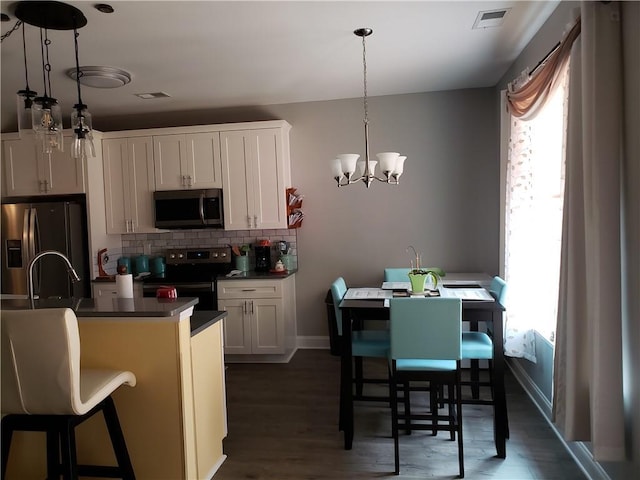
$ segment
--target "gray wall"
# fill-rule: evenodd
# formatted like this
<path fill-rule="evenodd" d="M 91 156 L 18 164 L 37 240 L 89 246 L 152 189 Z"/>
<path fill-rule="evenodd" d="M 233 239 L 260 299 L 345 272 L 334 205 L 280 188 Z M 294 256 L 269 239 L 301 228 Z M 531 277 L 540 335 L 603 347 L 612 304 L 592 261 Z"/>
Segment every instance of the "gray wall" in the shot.
<path fill-rule="evenodd" d="M 408 156 L 400 185 L 390 186 L 375 182 L 368 190 L 362 183 L 339 189 L 330 174 L 329 161 L 340 153 L 363 153 L 364 144 L 362 99 L 355 99 L 270 106 L 258 109 L 170 113 L 163 117 L 127 117 L 96 120 L 96 128 L 103 131 L 194 124 L 260 120 L 278 118 L 292 123 L 291 138 L 292 183 L 304 196 L 305 221 L 297 234 L 299 272 L 296 279 L 298 335 L 310 337 L 328 336 L 324 299 L 331 282 L 341 274 L 350 285 L 376 285 L 381 282 L 383 268 L 389 266 L 408 266 L 412 256 L 405 250 L 410 244 L 423 254 L 424 264 L 440 266 L 449 271 L 484 271 L 497 274 L 498 262 L 499 157 L 497 115 L 494 89 L 487 88 L 370 98 L 369 107 L 371 155 L 383 151 L 397 151 Z"/>

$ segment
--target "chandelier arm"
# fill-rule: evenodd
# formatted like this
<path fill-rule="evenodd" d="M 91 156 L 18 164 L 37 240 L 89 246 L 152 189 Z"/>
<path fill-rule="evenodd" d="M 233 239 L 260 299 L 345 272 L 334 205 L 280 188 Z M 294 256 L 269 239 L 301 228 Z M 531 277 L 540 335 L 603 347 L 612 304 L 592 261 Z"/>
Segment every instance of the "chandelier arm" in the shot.
<path fill-rule="evenodd" d="M 81 97 L 81 93 L 80 78 L 82 74 L 80 70 L 79 63 L 78 39 L 79 33 L 77 32 L 77 28 L 74 27 L 73 32 L 74 30 L 74 46 L 75 50 L 76 72 L 76 80 L 78 99 L 78 106 L 79 110 L 83 104 Z"/>

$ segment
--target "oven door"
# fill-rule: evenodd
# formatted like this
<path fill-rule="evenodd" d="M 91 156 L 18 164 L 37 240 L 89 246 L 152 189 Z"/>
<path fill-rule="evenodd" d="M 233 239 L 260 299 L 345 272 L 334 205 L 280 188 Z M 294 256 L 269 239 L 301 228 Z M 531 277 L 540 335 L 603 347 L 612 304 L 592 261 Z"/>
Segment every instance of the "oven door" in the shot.
<path fill-rule="evenodd" d="M 196 310 L 217 310 L 217 304 L 216 282 L 169 282 L 160 284 L 158 283 L 143 283 L 143 297 L 156 297 L 156 292 L 158 288 L 165 286 L 174 287 L 178 297 L 197 297 L 199 301 L 194 308 Z"/>

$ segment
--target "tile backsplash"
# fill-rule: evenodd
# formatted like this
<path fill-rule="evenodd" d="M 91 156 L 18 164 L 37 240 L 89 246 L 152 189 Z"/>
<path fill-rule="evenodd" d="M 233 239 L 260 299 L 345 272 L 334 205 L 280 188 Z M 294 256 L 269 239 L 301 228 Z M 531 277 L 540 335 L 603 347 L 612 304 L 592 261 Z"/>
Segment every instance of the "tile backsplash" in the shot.
<path fill-rule="evenodd" d="M 131 234 L 122 235 L 122 255 L 131 256 L 146 254 L 150 256 L 164 256 L 167 249 L 176 248 L 206 248 L 219 246 L 238 245 L 248 244 L 252 246 L 259 240 L 267 239 L 273 243 L 283 240 L 288 242 L 290 246 L 290 253 L 293 257 L 294 263 L 297 269 L 297 229 L 277 229 L 228 231 L 216 229 L 203 229 L 201 230 L 179 230 L 161 233 Z M 272 263 L 277 260 L 277 253 L 273 247 L 272 252 Z M 250 253 L 250 264 L 253 264 L 253 248 Z"/>

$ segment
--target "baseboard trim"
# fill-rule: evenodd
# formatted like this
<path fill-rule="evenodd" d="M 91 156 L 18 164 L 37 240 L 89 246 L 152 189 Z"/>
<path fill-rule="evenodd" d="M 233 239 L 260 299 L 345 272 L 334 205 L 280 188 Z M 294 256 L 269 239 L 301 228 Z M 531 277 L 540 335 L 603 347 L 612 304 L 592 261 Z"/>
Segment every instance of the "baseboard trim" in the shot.
<path fill-rule="evenodd" d="M 296 340 L 297 340 L 297 348 L 304 349 L 330 349 L 330 341 L 328 336 L 298 336 Z"/>
<path fill-rule="evenodd" d="M 532 380 L 523 368 L 516 362 L 507 361 L 506 363 L 524 390 L 541 413 L 560 441 L 589 480 L 612 480 L 599 463 L 595 461 L 589 449 L 584 442 L 566 442 L 563 437 L 551 420 L 552 405 L 542 392 Z"/>

